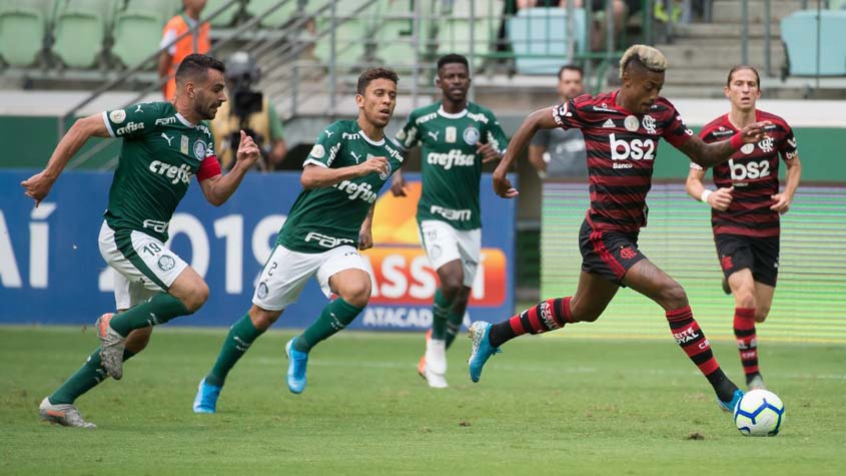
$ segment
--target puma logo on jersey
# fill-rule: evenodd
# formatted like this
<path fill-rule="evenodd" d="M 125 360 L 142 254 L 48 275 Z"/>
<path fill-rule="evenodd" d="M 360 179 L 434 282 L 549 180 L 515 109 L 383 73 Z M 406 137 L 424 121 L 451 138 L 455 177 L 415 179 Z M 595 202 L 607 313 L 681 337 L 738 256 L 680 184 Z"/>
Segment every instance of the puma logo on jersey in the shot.
<path fill-rule="evenodd" d="M 440 131 L 428 131 L 427 134 L 433 138 L 433 140 L 437 142 Z"/>
<path fill-rule="evenodd" d="M 331 136 L 335 133 L 332 131 L 326 130 L 325 133 L 327 138 L 331 138 Z"/>
<path fill-rule="evenodd" d="M 359 164 L 362 156 L 354 152 L 350 152 L 353 157 L 356 160 L 356 164 Z"/>
<path fill-rule="evenodd" d="M 173 139 L 173 137 L 168 137 L 164 132 L 163 134 L 162 132 L 161 137 L 168 141 L 168 146 L 171 146 L 171 142 Z"/>
<path fill-rule="evenodd" d="M 141 103 L 140 105 L 139 103 L 136 107 L 135 113 L 141 113 L 143 112 Z"/>

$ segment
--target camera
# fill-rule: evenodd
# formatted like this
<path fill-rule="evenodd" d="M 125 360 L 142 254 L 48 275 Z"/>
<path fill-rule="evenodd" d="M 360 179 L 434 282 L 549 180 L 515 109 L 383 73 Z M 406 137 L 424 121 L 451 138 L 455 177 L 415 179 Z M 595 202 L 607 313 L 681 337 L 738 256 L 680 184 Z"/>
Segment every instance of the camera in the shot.
<path fill-rule="evenodd" d="M 259 148 L 264 151 L 266 138 L 252 130 L 249 126 L 249 119 L 251 115 L 263 111 L 263 93 L 252 88 L 260 80 L 260 71 L 254 58 L 246 52 L 235 52 L 227 62 L 225 76 L 230 90 L 231 114 L 237 117 L 241 129 L 254 140 Z M 234 152 L 238 149 L 240 142 L 240 131 L 233 131 L 229 138 L 230 146 Z"/>

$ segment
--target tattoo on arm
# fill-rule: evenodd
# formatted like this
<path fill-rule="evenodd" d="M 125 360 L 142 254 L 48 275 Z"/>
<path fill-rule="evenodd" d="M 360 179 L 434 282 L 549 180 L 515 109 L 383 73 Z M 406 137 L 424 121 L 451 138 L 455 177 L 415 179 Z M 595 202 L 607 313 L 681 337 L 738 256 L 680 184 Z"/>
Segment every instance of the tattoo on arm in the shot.
<path fill-rule="evenodd" d="M 735 151 L 728 140 L 707 144 L 698 137 L 694 136 L 679 148 L 684 153 L 694 162 L 703 167 L 711 167 L 728 160 Z"/>

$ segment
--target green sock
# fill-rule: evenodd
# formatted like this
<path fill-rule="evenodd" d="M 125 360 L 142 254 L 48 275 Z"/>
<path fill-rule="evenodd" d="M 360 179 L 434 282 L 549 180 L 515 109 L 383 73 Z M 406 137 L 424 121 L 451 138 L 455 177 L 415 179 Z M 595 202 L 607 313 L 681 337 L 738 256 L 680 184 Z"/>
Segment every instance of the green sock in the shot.
<path fill-rule="evenodd" d="M 446 348 L 448 349 L 451 345 L 460 331 L 464 316 L 464 312 L 458 313 L 452 310 L 447 314 L 446 335 Z"/>
<path fill-rule="evenodd" d="M 107 376 L 105 368 L 101 366 L 100 350 L 98 347 L 88 358 L 81 368 L 58 388 L 54 393 L 49 396 L 50 403 L 54 404 L 73 404 L 77 398 L 96 386 L 104 380 Z M 126 349 L 125 348 L 123 356 L 124 361 L 128 360 L 136 354 Z"/>
<path fill-rule="evenodd" d="M 337 298 L 326 306 L 323 310 L 319 318 L 298 337 L 295 342 L 295 350 L 302 352 L 309 352 L 312 347 L 343 329 L 359 315 L 363 309 L 353 306 L 341 298 Z"/>
<path fill-rule="evenodd" d="M 447 330 L 447 320 L 450 304 L 443 295 L 440 288 L 438 288 L 435 293 L 434 299 L 432 325 L 432 334 L 431 338 L 434 340 L 443 340 L 446 338 Z"/>
<path fill-rule="evenodd" d="M 205 383 L 216 386 L 222 387 L 229 372 L 246 352 L 254 341 L 266 331 L 255 328 L 251 320 L 249 314 L 246 314 L 232 326 L 225 340 L 212 370 L 205 378 Z"/>
<path fill-rule="evenodd" d="M 110 322 L 110 326 L 119 334 L 125 337 L 133 330 L 141 328 L 165 323 L 176 317 L 192 314 L 179 299 L 169 294 L 162 292 L 152 297 L 151 299 L 113 317 Z"/>

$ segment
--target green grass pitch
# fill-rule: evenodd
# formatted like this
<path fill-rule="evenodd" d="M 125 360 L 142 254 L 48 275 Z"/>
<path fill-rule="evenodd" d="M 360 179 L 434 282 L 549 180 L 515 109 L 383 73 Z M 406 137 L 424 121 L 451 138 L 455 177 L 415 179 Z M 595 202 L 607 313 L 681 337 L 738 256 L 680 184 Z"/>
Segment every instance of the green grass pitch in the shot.
<path fill-rule="evenodd" d="M 739 435 L 729 415 L 718 410 L 709 386 L 668 334 L 661 340 L 629 340 L 568 337 L 566 329 L 552 338 L 518 338 L 487 365 L 480 384 L 471 384 L 467 373 L 468 339 L 462 337 L 449 352 L 448 390 L 430 390 L 416 374 L 416 363 L 422 351 L 422 334 L 384 334 L 344 332 L 316 348 L 311 357 L 308 389 L 300 396 L 290 394 L 284 384 L 284 344 L 293 333 L 273 330 L 261 338 L 233 371 L 220 398 L 217 415 L 194 415 L 190 409 L 197 385 L 212 364 L 226 331 L 179 328 L 158 329 L 147 351 L 128 363 L 122 382 L 108 381 L 76 402 L 86 418 L 100 425 L 95 431 L 53 427 L 37 419 L 37 403 L 78 368 L 97 343 L 93 331 L 66 327 L 0 327 L 0 474 L 199 474 L 697 474 L 846 474 L 846 347 L 833 344 L 767 343 L 765 324 L 759 331 L 762 370 L 771 389 L 781 396 L 787 407 L 782 433 L 776 438 L 749 438 Z M 714 342 L 715 352 L 724 369 L 737 381 L 742 379 L 737 352 L 730 341 Z"/>

